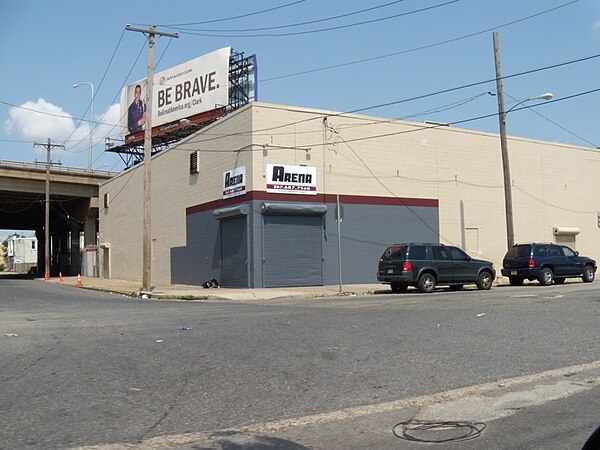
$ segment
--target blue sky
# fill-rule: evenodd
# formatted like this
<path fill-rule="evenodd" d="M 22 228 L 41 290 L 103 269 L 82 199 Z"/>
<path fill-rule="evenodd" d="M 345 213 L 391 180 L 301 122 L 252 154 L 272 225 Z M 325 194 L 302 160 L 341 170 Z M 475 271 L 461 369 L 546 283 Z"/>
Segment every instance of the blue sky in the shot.
<path fill-rule="evenodd" d="M 505 79 L 506 104 L 551 91 L 556 101 L 533 108 L 511 112 L 508 118 L 508 134 L 591 147 L 600 146 L 597 106 L 600 101 L 600 92 L 584 93 L 600 88 L 600 43 L 600 2 L 596 0 L 304 0 L 204 1 L 198 0 L 144 1 L 0 0 L 0 16 L 4 18 L 0 33 L 0 56 L 3 66 L 0 94 L 0 160 L 31 162 L 46 156 L 33 148 L 33 142 L 64 142 L 68 151 L 55 151 L 52 159 L 81 169 L 87 167 L 90 89 L 86 84 L 74 90 L 73 83 L 90 82 L 95 85 L 94 120 L 99 123 L 94 130 L 93 168 L 118 171 L 124 167 L 117 155 L 104 152 L 104 137 L 117 135 L 110 125 L 119 119 L 118 100 L 122 85 L 145 77 L 147 54 L 144 35 L 124 31 L 125 24 L 146 25 L 157 24 L 160 31 L 181 31 L 179 39 L 158 38 L 156 48 L 157 70 L 165 69 L 227 45 L 258 58 L 259 101 L 340 111 L 350 111 L 396 101 L 392 106 L 369 109 L 363 113 L 381 117 L 456 122 L 497 112 L 497 99 L 486 92 L 495 90 L 495 81 L 414 101 L 403 100 L 469 84 L 495 79 L 492 32 L 499 32 L 503 76 L 510 75 L 585 58 L 592 59 Z M 466 128 L 498 133 L 497 117 L 461 123 Z M 295 23 L 318 21 L 297 27 Z M 166 25 L 208 22 L 195 25 Z M 242 31 L 259 28 L 272 28 L 268 30 Z"/>

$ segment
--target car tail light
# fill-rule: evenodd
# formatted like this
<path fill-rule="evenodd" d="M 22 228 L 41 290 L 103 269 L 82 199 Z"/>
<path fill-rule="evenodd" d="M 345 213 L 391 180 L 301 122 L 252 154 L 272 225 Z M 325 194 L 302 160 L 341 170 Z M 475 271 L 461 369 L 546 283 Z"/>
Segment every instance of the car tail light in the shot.
<path fill-rule="evenodd" d="M 534 259 L 530 259 L 528 262 L 528 267 L 531 268 L 535 267 L 535 261 Z"/>
<path fill-rule="evenodd" d="M 406 261 L 403 264 L 403 271 L 412 271 L 412 266 L 410 262 Z"/>

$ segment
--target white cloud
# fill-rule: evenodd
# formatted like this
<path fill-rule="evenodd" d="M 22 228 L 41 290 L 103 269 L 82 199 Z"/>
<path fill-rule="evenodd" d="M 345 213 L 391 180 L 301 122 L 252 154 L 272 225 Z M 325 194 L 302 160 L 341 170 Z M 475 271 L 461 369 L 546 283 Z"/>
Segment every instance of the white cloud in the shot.
<path fill-rule="evenodd" d="M 119 125 L 120 119 L 121 117 L 120 104 L 113 104 L 100 116 L 95 119 L 99 124 L 94 131 L 94 136 L 104 137 L 107 136 L 115 137 L 120 135 L 121 131 Z"/>
<path fill-rule="evenodd" d="M 63 109 L 50 103 L 46 102 L 43 98 L 39 98 L 36 102 L 28 101 L 18 107 L 13 107 L 9 109 L 9 117 L 4 123 L 4 129 L 7 134 L 15 134 L 29 141 L 45 142 L 49 138 L 56 142 L 66 139 L 74 128 L 74 123 L 71 115 L 63 111 Z"/>
<path fill-rule="evenodd" d="M 595 22 L 594 22 L 592 26 L 592 29 L 595 31 L 600 31 L 600 20 Z"/>
<path fill-rule="evenodd" d="M 35 101 L 28 101 L 17 107 L 9 108 L 9 117 L 4 123 L 4 129 L 7 134 L 15 135 L 28 141 L 45 143 L 49 137 L 56 143 L 62 143 L 67 139 L 65 143 L 66 151 L 56 150 L 56 156 L 71 159 L 84 152 L 88 147 L 89 137 L 89 119 L 75 120 L 60 107 L 47 102 L 42 97 Z M 120 116 L 120 104 L 113 104 L 103 113 L 99 116 L 95 115 L 93 135 L 94 154 L 104 149 L 104 137 L 109 136 L 118 136 L 121 129 L 113 124 L 119 124 Z M 44 152 L 40 147 L 37 152 Z"/>

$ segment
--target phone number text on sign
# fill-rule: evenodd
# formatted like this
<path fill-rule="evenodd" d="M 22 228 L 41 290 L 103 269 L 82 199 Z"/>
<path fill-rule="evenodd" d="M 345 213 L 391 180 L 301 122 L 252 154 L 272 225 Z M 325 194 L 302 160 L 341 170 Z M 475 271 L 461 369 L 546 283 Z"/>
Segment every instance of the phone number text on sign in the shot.
<path fill-rule="evenodd" d="M 267 189 L 271 190 L 284 191 L 289 193 L 308 194 L 312 194 L 316 195 L 316 187 L 312 186 L 287 185 L 287 184 L 267 184 Z"/>

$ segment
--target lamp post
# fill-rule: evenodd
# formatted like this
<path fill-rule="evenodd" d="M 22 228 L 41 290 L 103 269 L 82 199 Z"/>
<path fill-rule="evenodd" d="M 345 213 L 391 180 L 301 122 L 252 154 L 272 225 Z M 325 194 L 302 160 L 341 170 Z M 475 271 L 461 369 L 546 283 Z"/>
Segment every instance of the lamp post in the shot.
<path fill-rule="evenodd" d="M 90 122 L 89 141 L 88 160 L 88 164 L 87 171 L 91 173 L 92 157 L 93 133 L 93 111 L 94 89 L 94 85 L 90 82 L 82 82 L 74 85 L 73 84 L 73 88 L 76 88 L 82 85 L 89 85 L 91 89 L 90 115 Z"/>
<path fill-rule="evenodd" d="M 519 101 L 512 106 L 509 110 L 505 112 L 504 107 L 503 84 L 501 72 L 500 57 L 500 53 L 498 41 L 498 33 L 494 32 L 493 37 L 494 51 L 496 71 L 497 93 L 498 103 L 500 134 L 502 156 L 505 203 L 506 229 L 507 233 L 507 245 L 509 250 L 514 244 L 514 234 L 511 181 L 506 130 L 506 115 L 517 106 L 526 102 L 537 99 L 550 100 L 554 95 L 550 93 L 545 93 L 535 97 L 529 97 Z"/>

